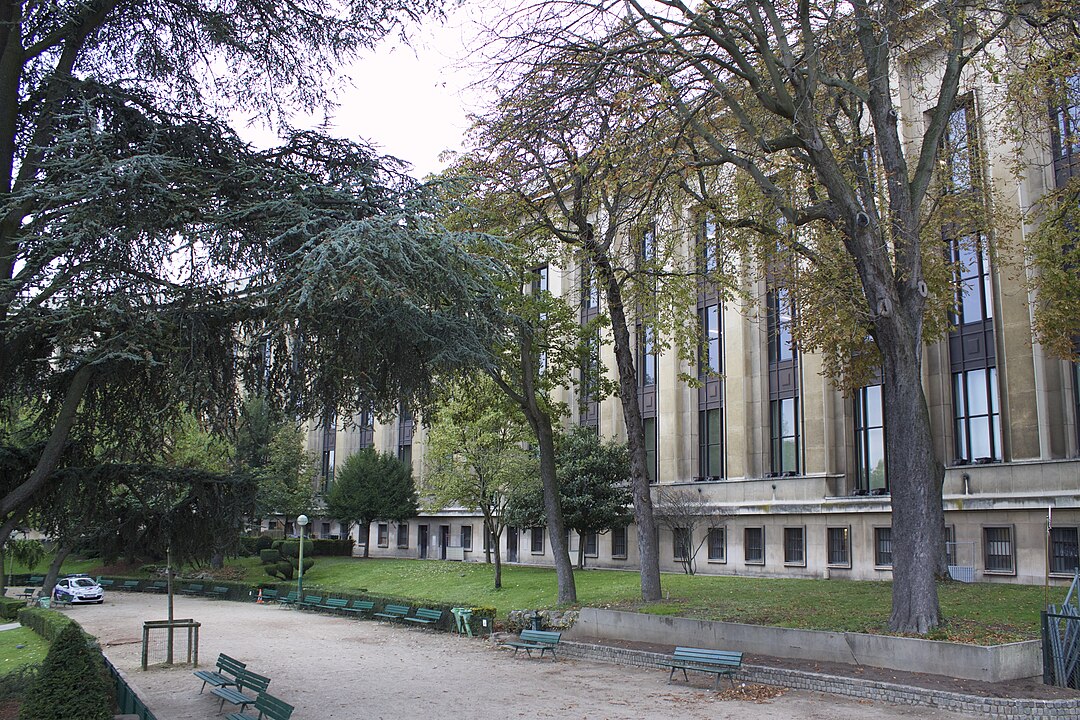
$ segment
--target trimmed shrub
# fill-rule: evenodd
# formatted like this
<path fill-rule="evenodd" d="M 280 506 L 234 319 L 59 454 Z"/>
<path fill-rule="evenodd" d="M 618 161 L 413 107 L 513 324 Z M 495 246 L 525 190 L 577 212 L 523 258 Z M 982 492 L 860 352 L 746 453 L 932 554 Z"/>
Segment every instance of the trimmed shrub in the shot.
<path fill-rule="evenodd" d="M 330 539 L 316 539 L 311 541 L 311 552 L 313 556 L 340 556 L 351 557 L 354 541 L 350 538 L 336 540 Z M 307 555 L 309 546 L 305 546 L 305 555 Z"/>
<path fill-rule="evenodd" d="M 279 551 L 274 549 L 264 549 L 259 552 L 260 562 L 264 565 L 275 563 L 279 560 L 281 556 Z"/>
<path fill-rule="evenodd" d="M 72 622 L 63 630 L 52 644 L 38 675 L 28 689 L 20 709 L 19 720 L 69 720 L 72 716 L 73 702 L 77 708 L 79 720 L 112 720 L 113 710 L 110 681 L 106 672 L 100 650 L 92 648 L 86 636 L 76 623 Z"/>
<path fill-rule="evenodd" d="M 70 625 L 79 626 L 70 617 L 56 610 L 29 607 L 20 609 L 18 613 L 18 620 L 21 625 L 28 627 L 46 640 L 52 642 L 58 637 L 60 633 Z"/>
<path fill-rule="evenodd" d="M 16 618 L 19 611 L 25 607 L 26 603 L 22 599 L 14 598 L 0 597 L 0 618 L 7 620 L 12 620 Z"/>
<path fill-rule="evenodd" d="M 259 552 L 271 548 L 273 544 L 273 538 L 265 534 L 261 534 L 255 541 L 255 549 Z"/>

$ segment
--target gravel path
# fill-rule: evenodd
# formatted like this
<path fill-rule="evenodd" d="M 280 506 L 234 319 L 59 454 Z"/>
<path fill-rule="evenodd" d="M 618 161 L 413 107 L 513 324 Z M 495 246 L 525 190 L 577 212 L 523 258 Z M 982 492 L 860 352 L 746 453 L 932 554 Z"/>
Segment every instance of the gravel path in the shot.
<path fill-rule="evenodd" d="M 497 648 L 485 640 L 263 605 L 178 597 L 175 618 L 192 618 L 201 623 L 200 667 L 211 667 L 220 651 L 247 662 L 249 668 L 272 678 L 270 692 L 296 707 L 293 720 L 452 718 L 456 720 L 532 717 L 572 720 L 668 720 L 729 718 L 741 720 L 942 718 L 959 720 L 965 716 L 922 708 L 901 707 L 792 690 L 763 703 L 721 699 L 708 689 L 712 679 L 699 675 L 695 685 L 667 684 L 664 672 L 568 660 L 531 660 Z M 219 704 L 208 690 L 202 694 L 189 666 L 140 670 L 142 621 L 166 617 L 166 600 L 161 596 L 111 592 L 102 606 L 77 606 L 65 611 L 98 637 L 107 656 L 125 675 L 159 720 L 202 720 L 216 716 Z"/>

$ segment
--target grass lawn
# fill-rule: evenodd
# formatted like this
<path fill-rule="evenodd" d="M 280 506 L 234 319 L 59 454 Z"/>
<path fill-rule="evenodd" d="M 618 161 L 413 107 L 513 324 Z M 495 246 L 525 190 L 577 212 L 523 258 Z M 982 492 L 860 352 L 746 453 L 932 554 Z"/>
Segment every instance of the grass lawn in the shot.
<path fill-rule="evenodd" d="M 808 629 L 885 633 L 891 604 L 891 583 L 885 582 L 663 574 L 664 601 L 647 606 L 639 602 L 640 582 L 636 572 L 605 570 L 576 571 L 579 604 L 675 616 Z M 493 567 L 486 564 L 436 561 L 318 557 L 313 568 L 305 574 L 305 591 L 368 593 L 422 602 L 426 600 L 464 605 L 496 607 L 500 618 L 512 609 L 554 608 L 556 592 L 553 569 L 503 565 L 503 589 L 493 589 Z M 986 644 L 1038 638 L 1039 612 L 1043 607 L 1043 587 L 984 583 L 965 584 L 949 582 L 939 585 L 939 596 L 947 627 L 932 634 L 932 638 Z M 245 569 L 245 579 L 255 583 L 269 580 L 256 558 L 241 558 L 229 564 Z M 1050 602 L 1062 602 L 1065 588 L 1052 588 Z"/>
<path fill-rule="evenodd" d="M 42 663 L 49 649 L 49 644 L 32 630 L 24 627 L 0 631 L 0 676 L 6 675 L 22 666 Z M 18 648 L 18 644 L 25 647 Z"/>

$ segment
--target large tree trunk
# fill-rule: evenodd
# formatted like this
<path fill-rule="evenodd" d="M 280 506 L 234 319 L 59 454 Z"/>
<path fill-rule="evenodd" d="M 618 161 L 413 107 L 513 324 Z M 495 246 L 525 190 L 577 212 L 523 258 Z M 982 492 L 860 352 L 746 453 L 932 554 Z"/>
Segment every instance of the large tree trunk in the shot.
<path fill-rule="evenodd" d="M 364 547 L 363 558 L 369 558 L 370 536 L 370 529 L 371 521 L 360 523 L 362 529 L 364 541 Z"/>
<path fill-rule="evenodd" d="M 642 599 L 649 603 L 662 599 L 659 564 L 658 536 L 651 495 L 642 419 L 637 391 L 637 378 L 631 341 L 620 287 L 609 259 L 605 253 L 592 251 L 593 259 L 605 287 L 614 340 L 614 348 L 618 373 L 618 387 L 626 430 L 631 469 L 631 482 L 634 516 L 638 532 L 638 543 Z"/>
<path fill-rule="evenodd" d="M 566 542 L 565 526 L 562 516 L 556 473 L 554 443 L 554 433 L 549 418 L 545 413 L 537 412 L 536 416 L 529 419 L 537 438 L 540 452 L 540 471 L 542 482 L 545 511 L 557 580 L 558 595 L 557 602 L 561 605 L 577 603 L 576 584 Z"/>
<path fill-rule="evenodd" d="M 40 597 L 51 597 L 53 589 L 61 567 L 73 548 L 73 543 L 68 543 L 58 546 L 54 557 L 44 578 Z"/>
<path fill-rule="evenodd" d="M 494 589 L 501 589 L 502 585 L 501 578 L 501 568 L 502 570 L 500 545 L 502 532 L 500 531 L 492 533 L 492 540 L 494 564 Z"/>
<path fill-rule="evenodd" d="M 941 467 L 934 453 L 930 422 L 921 379 L 921 335 L 914 338 L 893 338 L 892 342 L 882 343 L 884 376 L 883 400 L 889 416 L 885 428 L 892 515 L 893 573 L 891 631 L 924 633 L 940 624 L 941 618 L 935 580 L 944 556 L 944 519 L 941 495 Z M 899 321 L 891 324 L 898 335 L 903 331 Z"/>

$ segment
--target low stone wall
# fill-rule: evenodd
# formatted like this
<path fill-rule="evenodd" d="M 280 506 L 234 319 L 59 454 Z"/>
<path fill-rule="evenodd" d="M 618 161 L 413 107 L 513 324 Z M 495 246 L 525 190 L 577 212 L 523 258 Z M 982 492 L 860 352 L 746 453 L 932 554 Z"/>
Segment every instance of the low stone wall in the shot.
<path fill-rule="evenodd" d="M 1058 700 L 1037 700 L 990 698 L 900 685 L 851 677 L 840 677 L 790 669 L 782 669 L 744 664 L 736 677 L 736 682 L 749 682 L 906 705 L 917 705 L 955 712 L 973 714 L 998 720 L 1069 719 L 1080 717 L 1080 699 Z M 633 666 L 658 668 L 658 679 L 662 680 L 667 668 L 660 668 L 659 664 L 667 655 L 631 649 L 564 640 L 559 645 L 559 657 Z"/>
<path fill-rule="evenodd" d="M 865 634 L 801 630 L 689 619 L 582 607 L 578 619 L 566 638 L 585 637 L 738 650 L 748 653 L 787 658 L 827 661 L 941 675 L 989 682 L 1036 677 L 1042 674 L 1041 643 L 1033 641 L 986 647 L 945 642 Z"/>

